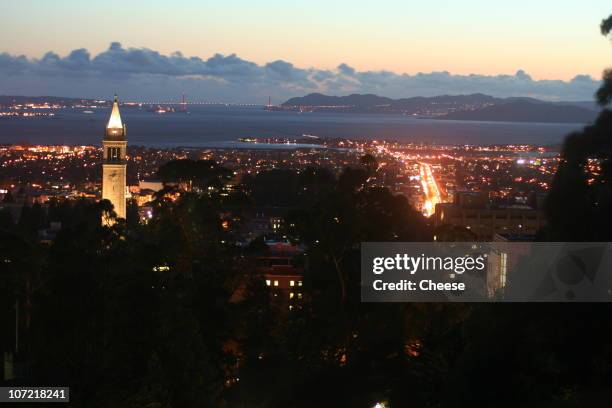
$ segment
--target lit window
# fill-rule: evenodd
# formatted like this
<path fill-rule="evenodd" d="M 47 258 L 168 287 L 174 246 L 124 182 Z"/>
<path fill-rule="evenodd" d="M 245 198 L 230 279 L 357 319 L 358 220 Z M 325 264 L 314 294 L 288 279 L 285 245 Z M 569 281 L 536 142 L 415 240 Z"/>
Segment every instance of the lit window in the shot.
<path fill-rule="evenodd" d="M 289 298 L 292 299 L 293 299 L 295 295 L 294 292 L 290 292 Z"/>
<path fill-rule="evenodd" d="M 500 283 L 501 287 L 504 287 L 506 283 L 507 271 L 507 253 L 503 252 L 502 251 L 500 258 Z"/>
<path fill-rule="evenodd" d="M 302 281 L 298 281 L 298 286 L 302 287 L 300 286 L 302 286 Z"/>
<path fill-rule="evenodd" d="M 277 280 L 274 281 L 274 285 L 276 288 L 279 284 L 279 281 Z"/>
<path fill-rule="evenodd" d="M 303 293 L 299 292 L 297 294 L 298 299 L 302 299 L 302 294 Z"/>
<path fill-rule="evenodd" d="M 290 285 L 291 287 L 295 286 L 295 281 L 293 280 L 290 281 Z"/>
<path fill-rule="evenodd" d="M 270 280 L 266 280 L 266 285 L 269 286 L 271 285 L 271 281 Z"/>

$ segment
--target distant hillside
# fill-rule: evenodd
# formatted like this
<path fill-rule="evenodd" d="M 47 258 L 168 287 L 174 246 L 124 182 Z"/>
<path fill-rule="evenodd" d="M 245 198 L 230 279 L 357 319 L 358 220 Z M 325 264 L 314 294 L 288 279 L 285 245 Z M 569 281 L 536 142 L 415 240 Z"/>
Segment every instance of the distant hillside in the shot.
<path fill-rule="evenodd" d="M 302 97 L 295 97 L 288 100 L 281 105 L 286 106 L 349 106 L 372 107 L 372 106 L 389 104 L 393 102 L 391 98 L 382 97 L 372 94 L 354 94 L 347 96 L 330 96 L 318 93 L 312 93 Z"/>
<path fill-rule="evenodd" d="M 587 123 L 593 121 L 597 115 L 596 111 L 577 106 L 547 103 L 541 102 L 537 103 L 526 101 L 515 101 L 506 103 L 498 104 L 471 111 L 452 112 L 437 118 L 445 120 L 499 121 L 516 122 L 540 122 L 563 123 Z"/>
<path fill-rule="evenodd" d="M 393 99 L 372 94 L 354 94 L 346 96 L 330 96 L 318 93 L 314 93 L 301 97 L 292 98 L 285 102 L 281 106 L 288 109 L 297 108 L 320 111 L 330 111 L 386 113 L 417 114 L 429 115 L 434 116 L 441 113 L 447 113 L 451 110 L 461 107 L 470 108 L 478 107 L 500 102 L 504 100 L 482 94 L 460 95 L 452 96 L 446 95 L 431 97 L 417 97 L 397 99 Z"/>
<path fill-rule="evenodd" d="M 590 102 L 548 102 L 528 97 L 498 98 L 483 94 L 457 95 L 446 95 L 431 97 L 418 97 L 395 99 L 369 94 L 354 94 L 346 96 L 330 96 L 318 93 L 314 93 L 301 97 L 291 98 L 278 107 L 267 107 L 271 110 L 293 110 L 303 112 L 379 113 L 398 114 L 424 118 L 463 120 L 576 123 L 584 123 L 593 120 L 597 113 L 594 103 Z"/>
<path fill-rule="evenodd" d="M 49 96 L 31 96 L 9 95 L 0 95 L 0 104 L 5 105 L 16 103 L 16 104 L 37 103 L 54 103 L 66 105 L 70 105 L 84 102 L 85 101 L 90 102 L 94 101 L 90 99 L 74 98 L 65 97 Z"/>

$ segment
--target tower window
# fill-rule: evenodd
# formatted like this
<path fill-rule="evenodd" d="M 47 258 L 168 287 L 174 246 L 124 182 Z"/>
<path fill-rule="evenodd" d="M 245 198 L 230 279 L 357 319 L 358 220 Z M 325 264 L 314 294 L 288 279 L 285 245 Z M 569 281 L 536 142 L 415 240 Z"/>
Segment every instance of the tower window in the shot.
<path fill-rule="evenodd" d="M 107 148 L 107 161 L 110 162 L 119 162 L 121 159 L 121 148 L 119 147 L 111 147 Z"/>

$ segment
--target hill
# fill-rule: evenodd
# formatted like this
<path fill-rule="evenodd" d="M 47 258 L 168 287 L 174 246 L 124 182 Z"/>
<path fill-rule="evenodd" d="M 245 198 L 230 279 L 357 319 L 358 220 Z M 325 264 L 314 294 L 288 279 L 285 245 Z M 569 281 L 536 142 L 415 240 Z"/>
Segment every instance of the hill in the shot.
<path fill-rule="evenodd" d="M 91 99 L 81 98 L 61 97 L 55 96 L 33 96 L 11 95 L 0 95 L 0 105 L 20 104 L 35 103 L 35 104 L 48 103 L 66 105 L 70 106 L 76 104 L 82 103 L 84 102 L 95 103 L 95 100 Z"/>
<path fill-rule="evenodd" d="M 592 102 L 549 102 L 527 97 L 499 98 L 479 93 L 466 95 L 445 95 L 430 97 L 416 97 L 396 99 L 378 96 L 373 94 L 355 94 L 344 96 L 331 96 L 318 93 L 314 93 L 301 97 L 291 98 L 278 107 L 267 107 L 271 110 L 292 110 L 304 112 L 379 113 L 408 115 L 420 118 L 428 118 L 453 120 L 531 122 L 584 123 L 589 122 L 594 119 L 597 113 L 595 106 Z"/>
<path fill-rule="evenodd" d="M 597 115 L 596 111 L 577 106 L 548 103 L 536 103 L 523 100 L 493 105 L 476 110 L 452 112 L 437 118 L 443 120 L 460 120 L 483 121 L 529 122 L 570 123 L 587 123 L 593 121 Z"/>

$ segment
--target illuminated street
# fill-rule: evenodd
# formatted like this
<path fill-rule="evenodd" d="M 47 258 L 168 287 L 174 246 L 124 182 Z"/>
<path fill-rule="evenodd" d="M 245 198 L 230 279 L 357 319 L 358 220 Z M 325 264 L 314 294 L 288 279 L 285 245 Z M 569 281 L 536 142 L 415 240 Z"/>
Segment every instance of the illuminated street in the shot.
<path fill-rule="evenodd" d="M 425 200 L 423 208 L 423 213 L 429 217 L 434 213 L 436 204 L 442 202 L 441 195 L 430 165 L 426 163 L 419 163 L 419 172 Z"/>

